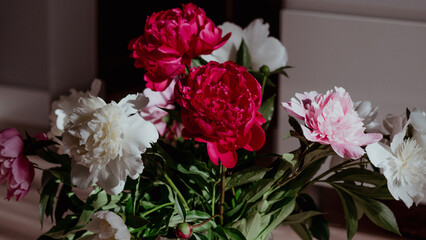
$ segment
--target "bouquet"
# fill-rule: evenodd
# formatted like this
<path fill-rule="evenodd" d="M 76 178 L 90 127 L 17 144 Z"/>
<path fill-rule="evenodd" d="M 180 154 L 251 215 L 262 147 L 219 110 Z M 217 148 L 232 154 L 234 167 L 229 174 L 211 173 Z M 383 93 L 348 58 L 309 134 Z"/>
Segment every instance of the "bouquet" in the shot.
<path fill-rule="evenodd" d="M 49 217 L 55 225 L 38 239 L 222 239 L 267 239 L 279 225 L 288 225 L 304 239 L 329 239 L 328 225 L 311 196 L 303 190 L 319 181 L 335 188 L 343 204 L 348 239 L 352 238 L 357 230 L 359 217 L 365 215 L 382 228 L 400 235 L 393 212 L 380 200 L 400 199 L 409 207 L 424 199 L 426 183 L 426 113 L 419 110 L 407 111 L 406 116 L 390 116 L 385 123 L 386 131 L 375 119 L 377 108 L 372 108 L 369 102 L 353 103 L 345 88 L 337 87 L 324 93 L 314 91 L 296 94 L 295 98 L 283 103 L 280 109 L 289 112 L 289 123 L 293 129 L 286 136 L 299 139 L 300 146 L 290 153 L 274 153 L 261 151 L 266 139 L 265 135 L 274 113 L 277 80 L 273 75 L 280 74 L 287 76 L 287 55 L 285 47 L 275 38 L 269 36 L 268 24 L 257 18 L 244 29 L 232 23 L 215 26 L 202 9 L 192 4 L 184 4 L 180 7 L 155 13 L 147 18 L 143 35 L 130 41 L 129 48 L 135 61 L 135 67 L 144 69 L 146 89 L 141 93 L 130 94 L 119 101 L 107 103 L 98 96 L 100 82 L 95 80 L 89 92 L 72 91 L 52 104 L 50 133 L 23 137 L 15 128 L 0 131 L 0 180 L 8 185 L 6 198 L 20 200 L 28 191 L 36 170 L 43 172 L 39 208 L 41 225 Z M 41 168 L 27 159 L 28 155 L 35 155 L 52 165 L 48 168 Z M 324 171 L 319 169 L 328 157 L 337 159 L 337 164 Z"/>

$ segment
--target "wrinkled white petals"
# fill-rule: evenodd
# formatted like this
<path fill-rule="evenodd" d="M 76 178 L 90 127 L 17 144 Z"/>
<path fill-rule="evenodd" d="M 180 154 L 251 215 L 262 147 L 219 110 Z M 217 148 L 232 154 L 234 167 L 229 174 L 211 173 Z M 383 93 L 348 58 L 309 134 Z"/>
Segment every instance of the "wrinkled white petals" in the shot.
<path fill-rule="evenodd" d="M 222 34 L 225 35 L 230 32 L 232 33 L 230 38 L 224 46 L 212 52 L 213 54 L 201 56 L 207 61 L 216 61 L 221 63 L 230 60 L 235 62 L 237 53 L 243 39 L 247 46 L 251 57 L 252 68 L 257 71 L 261 66 L 266 65 L 273 71 L 281 67 L 286 66 L 288 58 L 287 52 L 285 48 L 279 40 L 273 37 L 269 37 L 269 24 L 263 23 L 263 19 L 255 19 L 243 30 L 242 28 L 232 23 L 226 22 L 218 27 L 222 29 Z"/>
<path fill-rule="evenodd" d="M 153 124 L 143 119 L 139 114 L 139 110 L 147 105 L 148 99 L 141 94 L 129 95 L 118 103 L 114 102 L 107 104 L 100 98 L 92 96 L 86 97 L 81 97 L 71 113 L 68 117 L 68 122 L 64 130 L 63 138 L 64 152 L 69 155 L 73 159 L 71 175 L 72 181 L 77 187 L 84 188 L 94 183 L 103 188 L 110 194 L 118 194 L 123 190 L 127 176 L 136 179 L 143 170 L 143 166 L 141 155 L 148 148 L 158 139 L 158 132 Z"/>
<path fill-rule="evenodd" d="M 411 207 L 414 201 L 416 205 L 424 198 L 424 194 L 426 189 L 426 167 L 425 150 L 419 146 L 415 139 L 408 139 L 396 138 L 397 134 L 392 143 L 392 148 L 381 143 L 375 143 L 367 146 L 366 151 L 372 164 L 382 169 L 383 173 L 387 180 L 389 190 L 393 197 L 397 200 L 401 199 L 405 203 L 407 207 Z"/>
<path fill-rule="evenodd" d="M 377 106 L 373 108 L 371 102 L 369 101 L 359 101 L 354 103 L 354 107 L 355 111 L 357 111 L 358 115 L 363 119 L 364 127 L 366 128 L 366 132 L 381 132 L 381 128 L 380 123 L 376 120 L 378 113 L 378 108 Z"/>
<path fill-rule="evenodd" d="M 92 219 L 90 223 L 85 227 L 90 231 L 97 235 L 92 239 L 101 240 L 106 240 L 106 239 L 110 240 L 114 239 L 115 240 L 129 240 L 131 237 L 130 233 L 122 218 L 116 214 L 112 212 L 106 211 L 98 211 L 92 215 Z"/>

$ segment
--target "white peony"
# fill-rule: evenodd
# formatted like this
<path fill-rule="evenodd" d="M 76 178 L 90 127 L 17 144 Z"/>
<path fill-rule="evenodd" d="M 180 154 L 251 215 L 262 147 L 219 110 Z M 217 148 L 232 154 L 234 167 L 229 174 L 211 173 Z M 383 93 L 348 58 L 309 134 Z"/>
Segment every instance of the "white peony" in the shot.
<path fill-rule="evenodd" d="M 404 139 L 409 122 L 409 120 L 400 133 L 399 133 L 394 136 L 390 146 L 388 146 L 382 143 L 375 143 L 367 146 L 366 151 L 372 164 L 378 168 L 382 169 L 383 173 L 387 180 L 389 190 L 393 197 L 397 200 L 401 199 L 405 203 L 407 207 L 411 207 L 414 201 L 416 205 L 424 199 L 426 188 L 426 149 L 422 148 L 414 138 Z"/>
<path fill-rule="evenodd" d="M 426 149 L 426 113 L 422 111 L 416 110 L 415 110 L 411 112 L 410 117 L 411 124 L 413 127 L 413 138 L 415 138 L 420 146 L 424 149 Z"/>
<path fill-rule="evenodd" d="M 97 235 L 92 239 L 99 240 L 103 239 L 114 240 L 130 240 L 131 236 L 126 225 L 121 217 L 116 214 L 112 212 L 106 211 L 98 211 L 92 215 L 91 222 L 85 227 L 90 231 Z"/>
<path fill-rule="evenodd" d="M 90 94 L 96 96 L 99 94 L 102 83 L 100 79 L 95 79 L 92 83 L 90 92 L 88 91 L 84 92 L 73 89 L 70 90 L 70 95 L 65 96 L 65 95 L 60 96 L 58 100 L 52 102 L 51 111 L 49 117 L 51 128 L 48 134 L 49 138 L 53 138 L 62 135 L 64 131 L 65 126 L 69 120 L 68 115 L 71 113 L 81 97 L 89 97 Z"/>
<path fill-rule="evenodd" d="M 78 103 L 74 108 L 71 114 L 68 115 L 69 120 L 64 129 L 63 140 L 64 152 L 70 156 L 73 160 L 72 165 L 71 176 L 73 184 L 80 188 L 85 188 L 90 186 L 94 183 L 101 187 L 109 194 L 118 194 L 123 190 L 127 176 L 136 179 L 143 170 L 143 166 L 141 155 L 148 148 L 158 139 L 158 133 L 154 125 L 150 122 L 146 121 L 138 114 L 140 109 L 146 106 L 149 100 L 141 94 L 129 95 L 118 103 L 114 102 L 107 104 L 100 98 L 92 96 L 79 98 Z"/>
<path fill-rule="evenodd" d="M 263 23 L 263 19 L 254 19 L 244 30 L 240 27 L 230 22 L 226 22 L 218 27 L 222 29 L 222 34 L 225 35 L 230 32 L 232 33 L 230 39 L 220 48 L 211 53 L 213 54 L 201 56 L 208 61 L 216 61 L 222 63 L 228 61 L 228 60 L 235 61 L 237 53 L 243 38 L 248 48 L 251 58 L 252 69 L 259 70 L 261 66 L 266 65 L 273 71 L 281 67 L 286 66 L 288 58 L 287 52 L 285 48 L 279 40 L 273 37 L 269 37 L 269 24 Z"/>
<path fill-rule="evenodd" d="M 378 108 L 377 106 L 373 108 L 371 102 L 369 101 L 359 101 L 354 103 L 354 108 L 357 112 L 359 116 L 359 117 L 363 118 L 364 127 L 366 128 L 366 132 L 381 132 L 381 127 L 379 123 L 376 119 L 376 118 L 378 114 Z"/>

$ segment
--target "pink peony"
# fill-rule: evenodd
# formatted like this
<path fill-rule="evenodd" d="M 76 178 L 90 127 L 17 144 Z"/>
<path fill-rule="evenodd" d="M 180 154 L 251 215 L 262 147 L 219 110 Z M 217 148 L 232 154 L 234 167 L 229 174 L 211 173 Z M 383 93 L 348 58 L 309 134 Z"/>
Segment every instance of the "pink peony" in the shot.
<path fill-rule="evenodd" d="M 175 88 L 176 81 L 172 81 L 170 85 L 162 92 L 157 92 L 150 89 L 146 88 L 143 93 L 145 96 L 149 98 L 149 102 L 147 106 L 139 113 L 144 119 L 153 123 L 159 132 L 161 136 L 165 136 L 169 141 L 174 137 L 180 138 L 182 128 L 183 128 L 182 124 L 175 121 L 173 121 L 171 126 L 168 126 L 166 119 L 168 114 L 164 109 L 169 109 L 171 110 L 175 108 L 173 104 L 175 100 L 174 88 Z"/>
<path fill-rule="evenodd" d="M 18 131 L 13 128 L 9 128 L 0 132 L 0 182 L 7 182 L 8 186 L 6 199 L 10 200 L 15 195 L 17 201 L 26 195 L 29 190 L 31 182 L 33 181 L 34 175 L 34 168 L 31 162 L 22 153 L 24 146 L 23 141 Z"/>
<path fill-rule="evenodd" d="M 264 117 L 258 112 L 262 98 L 261 86 L 254 77 L 247 72 L 245 68 L 229 61 L 222 64 L 215 62 L 209 62 L 207 65 L 193 69 L 186 79 L 182 79 L 178 84 L 176 89 L 177 103 L 182 106 L 181 115 L 184 127 L 182 134 L 184 138 L 193 138 L 197 141 L 207 143 L 207 148 L 209 156 L 212 162 L 217 165 L 220 160 L 223 165 L 228 168 L 234 167 L 237 161 L 237 157 L 236 150 L 242 148 L 251 151 L 260 149 L 263 145 L 265 141 L 265 134 L 261 126 L 265 121 Z"/>
<path fill-rule="evenodd" d="M 175 76 L 184 73 L 185 67 L 190 65 L 192 58 L 205 54 L 209 54 L 214 50 L 225 44 L 230 35 L 230 33 L 222 38 L 222 30 L 216 27 L 212 21 L 206 15 L 203 9 L 199 8 L 193 4 L 182 4 L 182 9 L 176 8 L 152 14 L 147 20 L 145 26 L 144 34 L 138 38 L 132 40 L 129 44 L 129 49 L 133 51 L 132 56 L 135 60 L 135 67 L 140 68 L 144 68 L 146 72 L 144 79 L 147 83 L 147 87 L 156 91 L 162 91 L 169 85 Z"/>
<path fill-rule="evenodd" d="M 304 121 L 306 126 L 301 126 L 305 137 L 310 141 L 328 145 L 329 144 L 338 155 L 344 158 L 358 159 L 365 153 L 361 146 L 365 146 L 379 141 L 383 135 L 376 133 L 365 133 L 362 119 L 354 109 L 352 100 L 345 89 L 336 87 L 335 91 L 329 90 L 325 95 L 312 92 L 301 94 L 295 94 L 299 101 L 292 97 L 291 101 L 282 103 L 283 107 L 293 116 Z"/>

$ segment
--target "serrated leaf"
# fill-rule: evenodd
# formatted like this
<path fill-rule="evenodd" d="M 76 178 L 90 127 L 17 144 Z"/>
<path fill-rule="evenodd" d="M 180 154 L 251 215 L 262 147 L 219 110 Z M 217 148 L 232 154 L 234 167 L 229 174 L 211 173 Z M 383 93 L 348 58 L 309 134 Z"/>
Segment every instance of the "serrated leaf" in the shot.
<path fill-rule="evenodd" d="M 234 173 L 229 177 L 226 180 L 226 189 L 229 189 L 233 187 L 237 187 L 245 184 L 257 181 L 263 178 L 266 173 L 271 169 L 267 168 L 264 168 L 256 166 L 246 168 L 240 171 Z"/>
<path fill-rule="evenodd" d="M 274 107 L 275 99 L 276 95 L 274 94 L 266 100 L 264 101 L 263 102 L 261 106 L 258 111 L 262 114 L 267 122 L 271 121 L 272 117 L 274 113 Z"/>
<path fill-rule="evenodd" d="M 244 40 L 243 38 L 237 52 L 236 61 L 237 64 L 246 67 L 248 70 L 251 66 L 251 56 L 249 52 L 249 50 Z"/>

